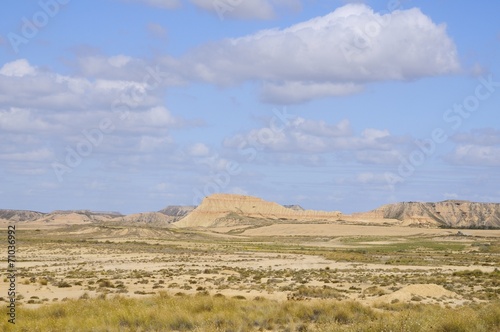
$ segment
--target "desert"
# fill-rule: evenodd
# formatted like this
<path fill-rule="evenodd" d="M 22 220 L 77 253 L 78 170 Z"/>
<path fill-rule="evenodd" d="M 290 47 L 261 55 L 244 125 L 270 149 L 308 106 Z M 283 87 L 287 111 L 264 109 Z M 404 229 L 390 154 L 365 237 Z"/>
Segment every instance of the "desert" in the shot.
<path fill-rule="evenodd" d="M 88 211 L 57 211 L 49 214 L 27 211 L 1 210 L 3 238 L 8 225 L 15 225 L 17 242 L 16 281 L 17 329 L 28 331 L 71 330 L 86 331 L 213 331 L 416 331 L 425 330 L 448 331 L 491 331 L 500 329 L 500 231 L 492 218 L 479 229 L 477 218 L 472 218 L 468 229 L 462 213 L 470 206 L 477 212 L 480 205 L 464 204 L 457 214 L 460 223 L 436 226 L 439 221 L 407 223 L 407 215 L 415 222 L 418 213 L 413 206 L 396 216 L 370 212 L 344 216 L 340 211 L 327 212 L 289 208 L 251 196 L 217 194 L 207 197 L 198 207 L 174 208 L 125 216 L 115 213 L 95 213 Z M 8 288 L 7 272 L 3 264 L 1 289 Z M 481 207 L 491 216 L 498 205 L 487 204 Z M 3 320 L 0 324 L 3 331 L 13 330 L 12 325 Z M 453 220 L 453 212 L 447 212 L 447 221 Z M 9 299 L 3 295 L 0 299 L 7 306 Z M 419 220 L 429 218 L 423 214 Z"/>

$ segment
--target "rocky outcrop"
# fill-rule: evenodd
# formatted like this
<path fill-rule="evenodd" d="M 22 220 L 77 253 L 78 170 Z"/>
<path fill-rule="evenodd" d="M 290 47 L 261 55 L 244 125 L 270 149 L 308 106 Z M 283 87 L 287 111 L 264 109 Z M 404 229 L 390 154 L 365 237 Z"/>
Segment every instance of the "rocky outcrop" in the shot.
<path fill-rule="evenodd" d="M 367 220 L 372 219 L 395 219 L 401 221 L 401 225 L 432 227 L 469 228 L 500 228 L 500 203 L 483 203 L 454 200 L 448 200 L 434 203 L 430 202 L 407 202 L 384 205 L 377 209 L 364 213 L 356 213 L 352 215 L 352 218 Z"/>
<path fill-rule="evenodd" d="M 214 194 L 204 199 L 200 205 L 184 218 L 174 224 L 176 227 L 207 227 L 235 225 L 255 224 L 262 221 L 272 221 L 276 222 L 285 221 L 337 221 L 342 214 L 339 212 L 330 212 L 307 210 L 299 210 L 288 208 L 273 202 L 269 202 L 256 197 L 228 194 Z"/>
<path fill-rule="evenodd" d="M 168 216 L 173 217 L 175 221 L 180 219 L 184 217 L 191 212 L 197 207 L 195 206 L 189 206 L 171 205 L 159 211 L 158 212 Z"/>

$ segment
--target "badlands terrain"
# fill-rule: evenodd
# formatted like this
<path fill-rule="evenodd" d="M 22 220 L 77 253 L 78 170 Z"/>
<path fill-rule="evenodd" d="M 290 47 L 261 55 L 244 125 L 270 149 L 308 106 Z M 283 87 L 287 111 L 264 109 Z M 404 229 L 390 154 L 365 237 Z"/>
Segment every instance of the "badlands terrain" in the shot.
<path fill-rule="evenodd" d="M 451 201 L 432 203 L 411 202 L 386 205 L 372 211 L 347 215 L 337 211 L 304 210 L 298 206 L 284 206 L 254 197 L 237 195 L 215 194 L 204 199 L 199 206 L 171 206 L 159 211 L 124 216 L 117 212 L 57 211 L 46 213 L 30 211 L 0 210 L 1 236 L 7 239 L 7 225 L 15 225 L 17 242 L 17 329 L 27 331 L 358 331 L 500 331 L 500 204 Z M 8 289 L 6 257 L 2 269 L 1 290 Z M 17 330 L 3 318 L 0 322 L 0 331 Z M 6 305 L 9 299 L 5 290 L 0 298 Z"/>

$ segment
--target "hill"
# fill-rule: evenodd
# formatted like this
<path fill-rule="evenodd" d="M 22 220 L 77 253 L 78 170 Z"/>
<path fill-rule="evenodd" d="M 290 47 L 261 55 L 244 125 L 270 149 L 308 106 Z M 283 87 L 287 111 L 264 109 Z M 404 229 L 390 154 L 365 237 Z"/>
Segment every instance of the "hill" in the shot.
<path fill-rule="evenodd" d="M 205 227 L 247 225 L 260 225 L 287 222 L 299 223 L 332 222 L 369 225 L 400 226 L 446 228 L 500 228 L 500 203 L 484 203 L 455 200 L 450 200 L 439 202 L 404 202 L 384 205 L 371 211 L 346 215 L 336 211 L 330 212 L 310 210 L 306 210 L 297 205 L 282 205 L 251 196 L 223 194 L 214 194 L 204 199 L 200 206 L 181 206 L 177 205 L 169 206 L 157 212 L 148 212 L 126 215 L 122 215 L 117 212 L 102 212 L 83 210 L 54 211 L 49 213 L 23 210 L 0 210 L 0 222 L 33 223 L 52 225 L 85 224 L 97 222 L 132 223 L 154 224 L 158 226 L 171 224 L 177 227 Z"/>
<path fill-rule="evenodd" d="M 363 213 L 354 213 L 351 217 L 352 219 L 373 220 L 388 219 L 401 221 L 401 225 L 410 226 L 438 227 L 457 228 L 500 228 L 500 203 L 484 203 L 454 200 L 448 200 L 440 202 L 404 202 L 384 205 L 374 210 Z"/>
<path fill-rule="evenodd" d="M 302 210 L 295 208 L 288 208 L 273 202 L 269 202 L 259 198 L 250 196 L 227 194 L 214 194 L 205 198 L 200 205 L 184 218 L 174 224 L 176 227 L 206 227 L 234 225 L 257 224 L 263 221 L 299 221 L 303 222 L 328 221 L 337 221 L 341 215 L 341 212 L 329 212 L 309 210 Z"/>
<path fill-rule="evenodd" d="M 5 210 L 0 210 L 0 219 L 6 220 L 14 222 L 19 222 L 34 221 L 43 217 L 45 214 L 40 212 L 23 210 L 13 210 L 3 209 Z"/>

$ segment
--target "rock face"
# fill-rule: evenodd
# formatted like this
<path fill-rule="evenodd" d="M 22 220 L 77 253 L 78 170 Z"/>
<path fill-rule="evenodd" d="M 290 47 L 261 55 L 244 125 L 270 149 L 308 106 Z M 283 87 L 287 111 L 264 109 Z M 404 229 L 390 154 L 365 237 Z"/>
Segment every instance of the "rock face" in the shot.
<path fill-rule="evenodd" d="M 184 218 L 174 224 L 176 227 L 206 227 L 253 224 L 267 220 L 278 221 L 337 221 L 341 215 L 341 212 L 330 212 L 307 210 L 298 210 L 285 207 L 276 203 L 266 201 L 256 197 L 240 195 L 220 194 L 214 194 L 204 199 L 200 205 Z"/>
<path fill-rule="evenodd" d="M 481 203 L 465 201 L 451 200 L 447 201 L 433 203 L 411 202 L 407 202 L 384 205 L 377 209 L 364 213 L 354 213 L 352 217 L 366 220 L 373 219 L 395 219 L 401 221 L 402 225 L 415 226 L 438 227 L 465 228 L 500 228 L 500 203 Z"/>
<path fill-rule="evenodd" d="M 195 206 L 187 206 L 171 205 L 159 211 L 158 212 L 168 216 L 175 217 L 173 218 L 179 219 L 185 216 L 191 212 L 197 207 Z"/>

